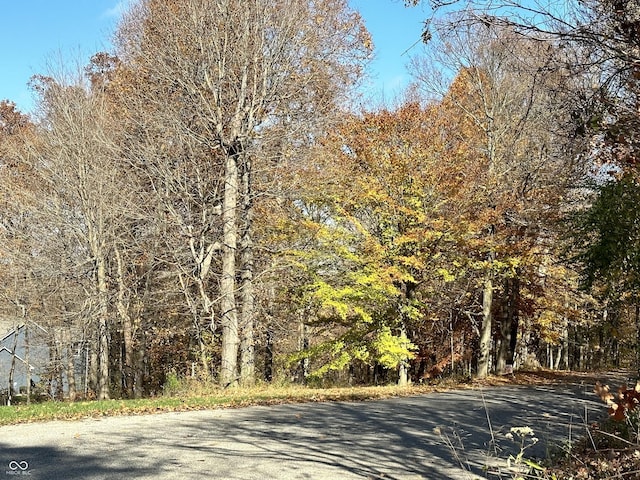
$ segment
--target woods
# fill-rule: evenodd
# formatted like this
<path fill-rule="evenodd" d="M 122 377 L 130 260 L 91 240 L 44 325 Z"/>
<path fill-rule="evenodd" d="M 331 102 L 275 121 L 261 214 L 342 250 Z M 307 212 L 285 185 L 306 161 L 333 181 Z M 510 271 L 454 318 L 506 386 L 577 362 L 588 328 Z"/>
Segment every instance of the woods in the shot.
<path fill-rule="evenodd" d="M 637 144 L 638 20 L 630 3 L 583 2 L 561 19 L 548 10 L 529 17 L 492 10 L 481 2 L 435 12 L 409 65 L 415 83 L 394 101 L 377 107 L 362 100 L 360 86 L 375 48 L 360 15 L 343 0 L 139 0 L 123 16 L 114 37 L 114 51 L 96 53 L 84 67 L 48 72 L 31 80 L 39 102 L 31 116 L 19 111 L 10 100 L 0 101 L 0 324 L 13 329 L 11 340 L 48 355 L 33 387 L 55 398 L 130 398 L 159 394 L 169 378 L 191 378 L 226 388 L 275 381 L 324 385 L 426 382 L 446 374 L 466 378 L 508 373 L 514 368 L 593 369 L 624 365 L 640 368 L 640 310 L 637 292 Z M 11 375 L 7 388 L 10 398 L 15 385 Z"/>

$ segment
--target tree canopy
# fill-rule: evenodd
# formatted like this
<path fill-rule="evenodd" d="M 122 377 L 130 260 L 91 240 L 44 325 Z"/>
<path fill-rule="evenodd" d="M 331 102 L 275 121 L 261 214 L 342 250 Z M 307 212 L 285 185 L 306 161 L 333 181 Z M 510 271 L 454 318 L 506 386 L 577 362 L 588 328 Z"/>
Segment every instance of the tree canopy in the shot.
<path fill-rule="evenodd" d="M 374 46 L 359 14 L 344 0 L 249 1 L 229 0 L 142 0 L 131 5 L 116 30 L 114 51 L 96 53 L 79 72 L 38 74 L 32 83 L 38 97 L 37 115 L 25 115 L 11 101 L 0 101 L 0 255 L 1 262 L 0 317 L 42 332 L 37 339 L 52 354 L 38 381 L 54 396 L 132 397 L 160 392 L 169 377 L 191 377 L 228 387 L 272 380 L 345 383 L 420 382 L 445 374 L 482 377 L 524 367 L 593 368 L 629 362 L 640 350 L 631 331 L 640 324 L 632 314 L 638 303 L 638 141 L 638 21 L 632 2 L 593 1 L 568 4 L 565 12 L 512 3 L 436 2 L 420 51 L 414 50 L 410 68 L 415 83 L 390 105 L 364 104 L 358 89 Z"/>

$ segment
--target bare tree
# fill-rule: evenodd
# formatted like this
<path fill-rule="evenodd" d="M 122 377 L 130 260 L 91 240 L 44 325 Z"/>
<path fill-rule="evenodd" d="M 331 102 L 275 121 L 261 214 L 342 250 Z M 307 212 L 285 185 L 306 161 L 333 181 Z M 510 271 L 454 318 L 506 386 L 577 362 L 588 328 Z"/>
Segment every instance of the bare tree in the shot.
<path fill-rule="evenodd" d="M 371 43 L 359 16 L 349 9 L 345 0 L 294 1 L 182 0 L 171 2 L 143 0 L 131 9 L 119 29 L 119 56 L 134 75 L 145 78 L 137 96 L 153 111 L 172 112 L 163 117 L 172 121 L 181 143 L 201 156 L 199 165 L 220 165 L 216 177 L 222 186 L 220 194 L 209 195 L 206 207 L 211 212 L 220 209 L 219 236 L 200 243 L 192 262 L 211 265 L 213 253 L 220 247 L 219 282 L 217 288 L 217 300 L 222 330 L 222 345 L 219 381 L 224 386 L 253 382 L 253 325 L 256 319 L 253 304 L 252 219 L 252 172 L 256 146 L 269 142 L 269 130 L 275 125 L 286 125 L 289 131 L 299 131 L 299 137 L 310 135 L 346 103 L 345 92 L 358 80 Z M 243 335 L 242 371 L 238 373 L 238 352 Z M 201 294 L 206 308 L 208 297 L 215 297 L 210 290 Z M 173 144 L 177 140 L 164 137 L 164 141 Z"/>
<path fill-rule="evenodd" d="M 29 154 L 29 162 L 50 194 L 37 203 L 41 225 L 48 225 L 51 230 L 50 237 L 60 249 L 56 252 L 49 251 L 51 262 L 73 273 L 69 278 L 81 284 L 90 279 L 84 286 L 84 302 L 80 308 L 91 321 L 96 337 L 92 350 L 96 355 L 94 365 L 97 369 L 97 398 L 109 398 L 110 378 L 110 322 L 115 315 L 111 308 L 110 291 L 110 260 L 118 240 L 135 189 L 121 168 L 118 148 L 103 96 L 93 93 L 80 74 L 69 78 L 41 77 L 36 86 L 40 94 L 41 131 Z"/>

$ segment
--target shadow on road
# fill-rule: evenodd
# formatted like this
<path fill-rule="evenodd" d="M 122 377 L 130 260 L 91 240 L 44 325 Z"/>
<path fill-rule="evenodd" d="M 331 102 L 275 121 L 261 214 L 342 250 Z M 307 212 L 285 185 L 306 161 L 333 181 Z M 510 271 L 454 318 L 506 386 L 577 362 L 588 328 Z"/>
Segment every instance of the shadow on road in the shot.
<path fill-rule="evenodd" d="M 516 453 L 515 445 L 503 436 L 513 426 L 531 426 L 541 441 L 527 453 L 532 457 L 545 457 L 549 446 L 566 442 L 584 432 L 585 417 L 600 415 L 602 408 L 591 393 L 589 388 L 508 387 L 481 391 L 448 392 L 432 395 L 359 403 L 306 404 L 241 410 L 232 419 L 219 419 L 208 423 L 186 422 L 181 427 L 197 432 L 191 442 L 174 446 L 179 449 L 198 449 L 221 459 L 230 451 L 226 447 L 217 449 L 205 446 L 202 442 L 216 439 L 226 445 L 244 445 L 245 460 L 250 458 L 257 472 L 267 460 L 282 464 L 322 466 L 361 478 L 382 479 L 426 478 L 435 480 L 486 477 L 486 465 L 495 465 L 495 455 L 504 460 L 512 453 Z M 232 471 L 227 471 L 228 478 L 243 478 Z M 290 478 L 317 478 L 312 474 L 307 477 L 300 475 Z M 256 409 L 261 420 L 256 421 Z M 232 454 L 242 456 L 242 450 Z"/>
<path fill-rule="evenodd" d="M 21 478 L 38 479 L 66 479 L 70 480 L 92 478 L 114 479 L 135 478 L 146 475 L 152 476 L 154 469 L 133 467 L 124 460 L 120 466 L 115 466 L 110 462 L 104 462 L 108 455 L 108 451 L 98 456 L 95 451 L 84 454 L 76 451 L 52 447 L 11 447 L 0 440 L 0 479 L 17 479 Z"/>
<path fill-rule="evenodd" d="M 247 480 L 292 479 L 382 479 L 389 480 L 422 479 L 437 480 L 487 477 L 486 466 L 515 453 L 515 445 L 504 437 L 512 426 L 531 426 L 541 441 L 527 453 L 533 457 L 545 457 L 548 446 L 564 443 L 584 433 L 584 423 L 602 415 L 604 409 L 591 392 L 592 385 L 564 387 L 513 386 L 471 391 L 454 391 L 420 396 L 354 403 L 318 403 L 179 413 L 151 416 L 108 419 L 87 423 L 76 437 L 67 438 L 67 443 L 45 447 L 14 447 L 9 439 L 0 439 L 0 478 L 10 478 L 28 461 L 28 471 L 34 479 L 77 479 L 210 478 Z"/>

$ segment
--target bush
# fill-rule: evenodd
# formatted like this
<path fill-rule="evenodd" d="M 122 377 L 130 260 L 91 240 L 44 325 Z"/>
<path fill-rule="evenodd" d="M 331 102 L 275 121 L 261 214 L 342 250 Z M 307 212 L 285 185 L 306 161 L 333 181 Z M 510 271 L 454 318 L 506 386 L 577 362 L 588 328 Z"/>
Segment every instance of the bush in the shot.
<path fill-rule="evenodd" d="M 181 393 L 183 389 L 181 380 L 176 373 L 174 371 L 167 373 L 163 387 L 163 391 L 164 395 L 169 396 L 175 396 Z"/>

